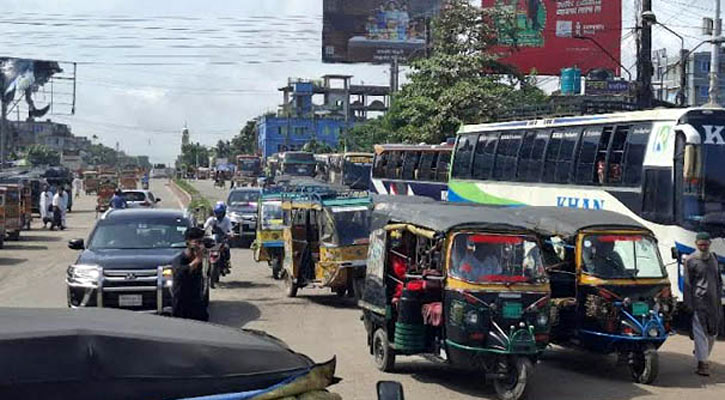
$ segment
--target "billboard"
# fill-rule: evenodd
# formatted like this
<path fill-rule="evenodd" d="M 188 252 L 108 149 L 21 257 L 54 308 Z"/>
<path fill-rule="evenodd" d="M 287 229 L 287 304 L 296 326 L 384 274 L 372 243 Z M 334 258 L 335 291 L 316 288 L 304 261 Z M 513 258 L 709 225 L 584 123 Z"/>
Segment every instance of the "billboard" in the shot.
<path fill-rule="evenodd" d="M 597 68 L 605 68 L 620 73 L 622 19 L 621 14 L 621 0 L 482 0 L 482 8 L 501 11 L 503 16 L 495 19 L 498 45 L 493 49 L 503 57 L 502 61 L 515 66 L 523 72 L 528 73 L 534 70 L 543 75 L 558 75 L 562 68 L 577 66 L 585 73 Z M 607 53 L 614 57 L 614 61 Z"/>
<path fill-rule="evenodd" d="M 323 0 L 322 61 L 329 63 L 355 63 L 359 62 L 380 63 L 388 63 L 395 57 L 402 61 L 412 56 L 423 55 L 425 50 L 427 22 L 440 10 L 442 0 Z"/>
<path fill-rule="evenodd" d="M 0 57 L 0 84 L 3 100 L 9 103 L 15 99 L 16 94 L 24 96 L 28 106 L 30 118 L 38 118 L 43 116 L 50 110 L 50 103 L 42 108 L 36 108 L 32 95 L 51 80 L 54 75 L 64 72 L 56 61 L 46 61 L 5 57 Z"/>

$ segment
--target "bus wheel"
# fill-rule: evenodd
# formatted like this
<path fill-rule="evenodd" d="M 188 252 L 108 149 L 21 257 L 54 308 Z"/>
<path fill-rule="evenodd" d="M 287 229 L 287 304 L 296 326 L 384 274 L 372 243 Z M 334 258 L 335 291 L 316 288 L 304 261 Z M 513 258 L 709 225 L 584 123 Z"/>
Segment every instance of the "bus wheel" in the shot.
<path fill-rule="evenodd" d="M 285 286 L 285 292 L 286 296 L 291 298 L 296 297 L 298 289 L 297 285 L 295 284 L 291 275 L 285 271 L 283 273 L 284 284 Z"/>
<path fill-rule="evenodd" d="M 525 397 L 529 378 L 533 370 L 533 366 L 530 360 L 526 357 L 514 357 L 509 363 L 507 377 L 495 379 L 493 384 L 498 398 L 502 400 L 518 400 Z"/>
<path fill-rule="evenodd" d="M 635 352 L 630 355 L 629 367 L 633 380 L 637 383 L 650 384 L 656 380 L 659 371 L 658 352 L 651 346 L 642 352 Z"/>
<path fill-rule="evenodd" d="M 376 366 L 380 371 L 387 372 L 393 371 L 395 362 L 395 351 L 391 348 L 386 331 L 382 328 L 378 328 L 373 335 L 372 346 L 372 350 Z"/>

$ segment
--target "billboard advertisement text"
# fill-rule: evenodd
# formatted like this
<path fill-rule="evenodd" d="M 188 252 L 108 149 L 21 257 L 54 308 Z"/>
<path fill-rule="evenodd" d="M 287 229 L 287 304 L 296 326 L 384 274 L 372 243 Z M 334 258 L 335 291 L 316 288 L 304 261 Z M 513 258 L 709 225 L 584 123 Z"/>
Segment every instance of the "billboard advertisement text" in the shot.
<path fill-rule="evenodd" d="M 584 73 L 597 68 L 611 69 L 619 76 L 621 53 L 621 0 L 482 0 L 482 8 L 502 11 L 504 16 L 495 21 L 498 45 L 494 50 L 502 56 L 504 62 L 515 66 L 525 73 L 535 71 L 543 75 L 558 75 L 562 68 L 578 66 Z M 607 52 L 614 57 L 616 61 L 608 57 Z M 598 48 L 597 43 L 607 51 Z"/>
<path fill-rule="evenodd" d="M 323 0 L 323 16 L 322 61 L 330 63 L 354 63 L 358 62 L 387 63 L 396 58 L 402 62 L 413 56 L 422 56 L 425 50 L 427 22 L 439 11 L 442 0 Z"/>

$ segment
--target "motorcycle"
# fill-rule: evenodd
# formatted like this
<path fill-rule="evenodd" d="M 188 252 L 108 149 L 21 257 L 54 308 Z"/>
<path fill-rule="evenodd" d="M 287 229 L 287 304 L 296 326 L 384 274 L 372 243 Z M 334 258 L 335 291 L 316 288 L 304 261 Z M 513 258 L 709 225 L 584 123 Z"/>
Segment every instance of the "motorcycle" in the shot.
<path fill-rule="evenodd" d="M 210 286 L 214 289 L 219 282 L 220 277 L 229 274 L 231 265 L 230 263 L 229 250 L 228 237 L 216 227 L 214 231 L 212 235 L 215 244 L 210 251 L 209 260 L 211 265 L 210 272 Z"/>
<path fill-rule="evenodd" d="M 223 179 L 215 179 L 214 186 L 216 187 L 225 188 L 226 186 L 225 180 Z"/>

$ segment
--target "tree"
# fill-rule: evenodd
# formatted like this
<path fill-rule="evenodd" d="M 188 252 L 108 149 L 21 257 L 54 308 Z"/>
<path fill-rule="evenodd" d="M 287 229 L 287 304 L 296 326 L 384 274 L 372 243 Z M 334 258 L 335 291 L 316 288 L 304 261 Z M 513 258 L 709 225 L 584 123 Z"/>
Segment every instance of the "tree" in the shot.
<path fill-rule="evenodd" d="M 230 156 L 234 156 L 242 154 L 255 154 L 257 151 L 257 147 L 256 120 L 249 120 L 235 137 L 230 141 Z"/>
<path fill-rule="evenodd" d="M 306 143 L 301 149 L 301 151 L 311 152 L 317 154 L 325 154 L 334 152 L 334 149 L 329 145 L 325 143 L 312 139 Z"/>
<path fill-rule="evenodd" d="M 220 139 L 217 143 L 216 147 L 214 149 L 214 153 L 217 159 L 218 158 L 227 158 L 231 156 L 232 152 L 231 145 L 229 141 L 225 141 Z"/>
<path fill-rule="evenodd" d="M 26 158 L 31 165 L 36 166 L 43 165 L 47 165 L 51 166 L 60 165 L 60 154 L 56 151 L 52 149 L 45 145 L 30 145 L 26 153 Z"/>
<path fill-rule="evenodd" d="M 545 94 L 533 85 L 533 80 L 524 76 L 512 67 L 501 63 L 490 49 L 495 43 L 495 20 L 504 16 L 493 11 L 483 10 L 466 0 L 447 0 L 439 15 L 433 22 L 433 45 L 431 57 L 414 60 L 411 65 L 412 71 L 408 76 L 409 83 L 393 96 L 390 110 L 381 121 L 372 122 L 371 127 L 362 130 L 369 135 L 389 133 L 392 141 L 414 143 L 439 143 L 456 134 L 461 124 L 486 122 L 494 120 L 507 111 L 522 105 L 537 104 L 546 100 Z M 376 131 L 370 132 L 373 127 Z"/>
<path fill-rule="evenodd" d="M 210 150 L 206 147 L 198 143 L 189 143 L 182 146 L 182 152 L 177 161 L 177 165 L 185 165 L 197 167 L 209 167 L 209 160 Z"/>

